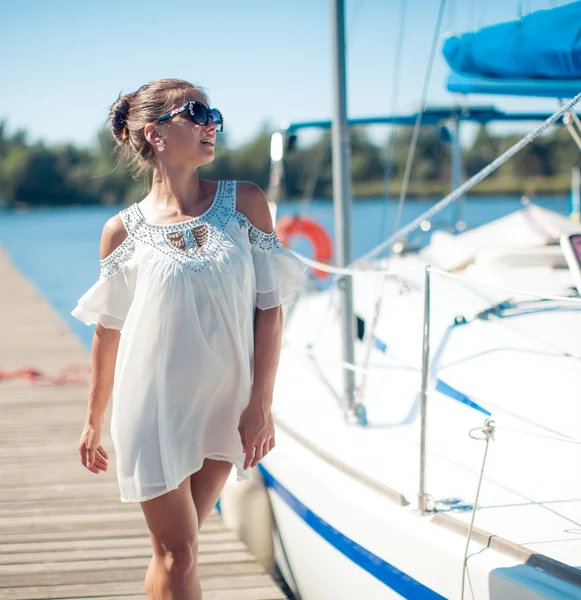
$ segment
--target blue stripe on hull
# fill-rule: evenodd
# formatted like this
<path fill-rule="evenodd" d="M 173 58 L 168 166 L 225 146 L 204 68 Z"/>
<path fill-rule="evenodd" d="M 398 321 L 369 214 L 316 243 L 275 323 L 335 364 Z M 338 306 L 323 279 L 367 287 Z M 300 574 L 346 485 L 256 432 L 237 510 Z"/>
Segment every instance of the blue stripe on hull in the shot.
<path fill-rule="evenodd" d="M 476 410 L 488 416 L 492 416 L 492 413 L 480 406 L 469 398 L 469 397 L 444 382 L 440 379 L 436 379 L 436 383 L 435 390 Z"/>
<path fill-rule="evenodd" d="M 259 463 L 258 467 L 268 487 L 273 489 L 292 510 L 319 535 L 345 556 L 394 591 L 405 598 L 417 600 L 446 600 L 445 598 L 385 561 L 341 533 L 303 504 L 270 473 L 263 465 Z"/>

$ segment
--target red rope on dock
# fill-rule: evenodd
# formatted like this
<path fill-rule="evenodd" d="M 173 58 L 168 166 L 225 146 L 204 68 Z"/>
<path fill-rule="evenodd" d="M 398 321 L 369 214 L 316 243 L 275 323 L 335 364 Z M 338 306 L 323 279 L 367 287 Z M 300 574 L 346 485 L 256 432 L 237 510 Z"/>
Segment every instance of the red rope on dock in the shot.
<path fill-rule="evenodd" d="M 88 382 L 88 377 L 81 375 L 90 373 L 90 367 L 86 365 L 68 365 L 61 370 L 56 376 L 50 376 L 35 368 L 30 366 L 25 367 L 12 371 L 4 371 L 0 370 L 0 382 L 17 379 L 23 379 L 28 380 L 30 384 L 46 383 L 54 385 L 77 384 L 84 384 Z"/>

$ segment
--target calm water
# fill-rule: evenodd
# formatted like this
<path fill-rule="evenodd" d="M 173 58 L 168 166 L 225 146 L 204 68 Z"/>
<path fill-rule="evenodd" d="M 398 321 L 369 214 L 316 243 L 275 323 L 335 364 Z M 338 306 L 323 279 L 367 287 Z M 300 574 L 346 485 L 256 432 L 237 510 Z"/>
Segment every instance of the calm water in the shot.
<path fill-rule="evenodd" d="M 92 336 L 92 328 L 86 326 L 69 316 L 76 300 L 98 278 L 99 242 L 102 227 L 106 220 L 118 212 L 119 206 L 38 210 L 25 214 L 0 213 L 0 242 L 17 267 L 32 280 L 39 290 L 89 349 Z M 396 202 L 386 203 L 380 200 L 359 200 L 354 202 L 352 223 L 355 257 L 360 256 L 374 247 L 391 233 L 396 211 Z M 520 199 L 515 197 L 492 198 L 475 197 L 465 202 L 462 217 L 470 228 L 509 214 L 521 207 Z M 331 201 L 313 201 L 306 212 L 325 226 L 333 234 L 333 207 Z M 412 220 L 433 205 L 433 200 L 417 200 L 408 202 L 404 209 L 403 224 Z M 568 198 L 536 199 L 537 204 L 564 214 L 568 214 Z M 295 214 L 301 208 L 299 202 L 281 205 L 279 215 Z M 299 239 L 293 249 L 306 255 L 311 254 L 308 242 Z M 438 223 L 450 222 L 455 214 L 453 206 L 439 215 Z"/>

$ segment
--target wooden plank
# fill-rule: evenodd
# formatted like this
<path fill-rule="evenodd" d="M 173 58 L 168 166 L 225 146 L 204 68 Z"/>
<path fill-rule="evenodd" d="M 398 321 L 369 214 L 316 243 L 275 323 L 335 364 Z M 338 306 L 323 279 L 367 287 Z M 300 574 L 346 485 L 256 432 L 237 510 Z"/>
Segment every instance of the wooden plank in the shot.
<path fill-rule="evenodd" d="M 0 544 L 28 543 L 58 541 L 67 541 L 72 542 L 80 540 L 97 540 L 101 539 L 120 540 L 130 538 L 137 538 L 146 535 L 145 530 L 141 530 L 103 527 L 103 528 L 90 531 L 83 531 L 77 530 L 70 532 L 38 532 L 34 533 L 0 534 Z M 221 523 L 219 527 L 209 528 L 205 525 L 201 532 L 201 538 L 205 538 L 205 536 L 228 534 L 235 535 L 227 529 Z"/>
<path fill-rule="evenodd" d="M 59 585 L 16 587 L 10 589 L 6 588 L 0 589 L 0 600 L 38 600 L 50 598 L 67 598 L 85 595 L 93 588 L 93 595 L 97 590 L 102 596 L 108 594 L 130 593 L 134 594 L 143 591 L 143 581 L 140 577 L 140 581 L 134 580 L 102 581 Z M 268 575 L 243 574 L 231 576 L 209 577 L 201 579 L 202 587 L 205 592 L 213 591 L 225 593 L 224 598 L 232 598 L 231 592 L 235 590 L 246 590 L 250 591 L 262 588 L 271 589 L 272 598 L 284 598 L 277 589 Z"/>
<path fill-rule="evenodd" d="M 204 595 L 204 600 L 280 600 L 281 596 L 277 588 L 269 587 L 256 588 L 237 590 L 214 590 L 206 591 Z M 144 595 L 130 595 L 124 595 L 106 596 L 107 600 L 144 600 Z M 97 597 L 84 597 L 72 598 L 69 600 L 103 600 L 103 596 Z"/>
<path fill-rule="evenodd" d="M 78 531 L 93 531 L 101 529 L 103 527 L 111 527 L 114 522 L 113 518 L 110 523 L 105 517 L 100 521 L 85 521 L 81 518 L 72 523 L 58 521 L 51 523 L 44 524 L 37 521 L 34 526 L 28 526 L 26 523 L 16 524 L 5 523 L 7 524 L 0 526 L 0 530 L 4 535 L 9 534 L 25 534 L 33 532 L 42 533 L 50 533 L 63 532 L 74 533 Z M 134 523 L 120 519 L 116 521 L 126 529 L 133 527 L 133 533 L 140 533 L 144 531 L 144 524 L 136 519 Z M 223 525 L 209 524 L 207 530 L 221 530 Z"/>
<path fill-rule="evenodd" d="M 106 549 L 112 547 L 140 547 L 144 546 L 150 548 L 150 540 L 148 536 L 144 535 L 138 535 L 129 537 L 115 538 L 106 537 L 102 539 L 87 539 L 84 537 L 78 540 L 51 541 L 39 541 L 35 539 L 30 543 L 5 543 L 0 546 L 0 556 L 3 554 L 10 554 L 48 551 L 57 552 L 63 550 L 77 550 L 81 551 L 102 548 Z M 206 532 L 202 531 L 199 536 L 200 544 L 216 544 L 222 542 L 230 542 L 237 541 L 236 534 L 229 530 L 214 532 Z"/>
<path fill-rule="evenodd" d="M 87 383 L 54 385 L 42 380 L 34 383 L 20 378 L 0 381 L 0 410 L 3 414 L 0 440 L 0 600 L 95 599 L 144 600 L 143 579 L 153 551 L 139 503 L 121 503 L 115 474 L 115 457 L 109 431 L 109 414 L 106 419 L 103 443 L 110 455 L 110 470 L 97 476 L 89 473 L 81 466 L 76 448 L 86 406 Z M 80 343 L 29 283 L 21 277 L 0 252 L 0 279 L 5 293 L 0 298 L 0 369 L 11 372 L 29 366 L 49 376 L 56 376 L 68 365 L 76 365 L 85 379 L 89 356 Z M 233 532 L 227 529 L 215 511 L 205 523 L 200 535 L 199 570 L 205 600 L 281 600 L 286 597 Z"/>
<path fill-rule="evenodd" d="M 134 558 L 122 560 L 103 560 L 81 561 L 74 563 L 50 563 L 34 565 L 27 565 L 27 570 L 20 570 L 5 574 L 0 571 L 0 589 L 6 587 L 21 587 L 67 585 L 83 583 L 92 583 L 96 584 L 111 581 L 132 581 L 143 582 L 146 570 L 150 560 L 150 555 L 145 558 Z M 227 576 L 231 577 L 235 575 L 264 575 L 263 568 L 249 557 L 247 561 L 228 566 Z M 201 578 L 221 577 L 225 576 L 223 563 L 217 564 L 199 564 L 199 573 Z"/>
<path fill-rule="evenodd" d="M 116 583 L 100 586 L 100 595 L 94 596 L 86 586 L 62 586 L 58 588 L 21 588 L 14 591 L 14 595 L 4 595 L 5 590 L 0 590 L 0 600 L 45 600 L 49 599 L 62 600 L 110 600 L 114 598 L 120 600 L 144 600 L 143 586 L 139 587 L 136 583 Z M 284 597 L 275 585 L 266 585 L 261 587 L 230 589 L 204 590 L 204 600 L 284 600 Z"/>
<path fill-rule="evenodd" d="M 79 560 L 81 557 L 87 559 L 96 559 L 103 556 L 103 548 L 98 548 L 91 550 L 77 550 L 65 551 L 67 550 L 44 552 L 31 552 L 19 554 L 0 554 L 0 574 L 2 571 L 2 567 L 7 565 L 10 566 L 31 562 L 44 563 L 54 561 L 65 562 Z M 151 547 L 144 546 L 138 547 L 123 547 L 117 546 L 107 549 L 107 558 L 120 558 L 142 556 L 151 556 Z M 241 541 L 226 542 L 222 541 L 217 543 L 207 543 L 199 549 L 199 554 L 209 553 L 239 551 L 245 550 L 245 546 Z"/>

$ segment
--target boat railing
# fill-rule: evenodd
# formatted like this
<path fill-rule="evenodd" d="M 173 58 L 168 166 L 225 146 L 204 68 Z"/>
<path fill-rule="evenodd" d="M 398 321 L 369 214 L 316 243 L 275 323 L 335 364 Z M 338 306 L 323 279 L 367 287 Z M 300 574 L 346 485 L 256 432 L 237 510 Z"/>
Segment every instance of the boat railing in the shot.
<path fill-rule="evenodd" d="M 468 277 L 426 265 L 424 269 L 424 298 L 422 346 L 422 356 L 421 407 L 420 411 L 421 419 L 420 460 L 418 502 L 418 512 L 423 513 L 430 512 L 429 503 L 429 495 L 426 490 L 426 458 L 427 448 L 426 444 L 428 424 L 427 414 L 428 388 L 431 378 L 430 372 L 431 364 L 430 353 L 431 339 L 430 335 L 431 293 L 432 279 L 434 275 L 453 280 L 463 285 L 478 286 L 504 292 L 513 296 L 521 296 L 528 297 L 543 301 L 551 301 L 576 305 L 581 309 L 581 298 L 577 297 L 548 295 L 524 290 L 520 290 L 483 281 L 477 281 Z M 490 425 L 486 424 L 482 431 L 490 429 Z M 569 358 L 581 358 L 568 354 Z M 478 405 L 472 408 L 482 409 Z M 452 399 L 458 399 L 452 394 Z"/>
<path fill-rule="evenodd" d="M 479 281 L 461 274 L 449 272 L 429 265 L 399 270 L 374 268 L 369 264 L 351 268 L 340 268 L 315 261 L 295 252 L 295 255 L 311 268 L 325 271 L 340 277 L 353 277 L 362 273 L 368 276 L 405 281 L 411 277 L 416 281 L 423 278 L 423 318 L 420 398 L 420 455 L 417 511 L 423 514 L 433 512 L 435 507 L 429 505 L 431 496 L 426 488 L 427 455 L 428 405 L 430 390 L 434 382 L 431 371 L 434 367 L 431 344 L 432 283 L 435 276 L 455 281 L 458 284 L 472 289 L 485 288 L 506 293 L 512 297 L 526 297 L 541 301 L 549 301 L 577 306 L 581 310 L 581 297 L 542 294 L 534 291 L 522 290 L 485 281 Z M 330 357 L 322 357 L 310 347 L 303 350 L 320 362 L 329 362 L 346 370 L 365 375 L 378 368 L 390 368 L 385 364 L 371 365 L 350 363 Z M 442 392 L 452 399 L 460 402 L 490 417 L 491 413 L 484 408 L 467 398 L 437 378 L 435 387 L 436 391 Z M 356 422 L 363 426 L 367 424 L 364 399 L 359 395 L 357 404 L 347 408 L 346 416 L 347 422 Z M 581 441 L 571 440 L 567 438 L 554 438 L 561 441 L 581 444 Z M 581 359 L 581 357 L 568 353 L 567 358 Z M 482 431 L 491 429 L 486 424 Z M 531 432 L 520 432 L 524 434 Z"/>

